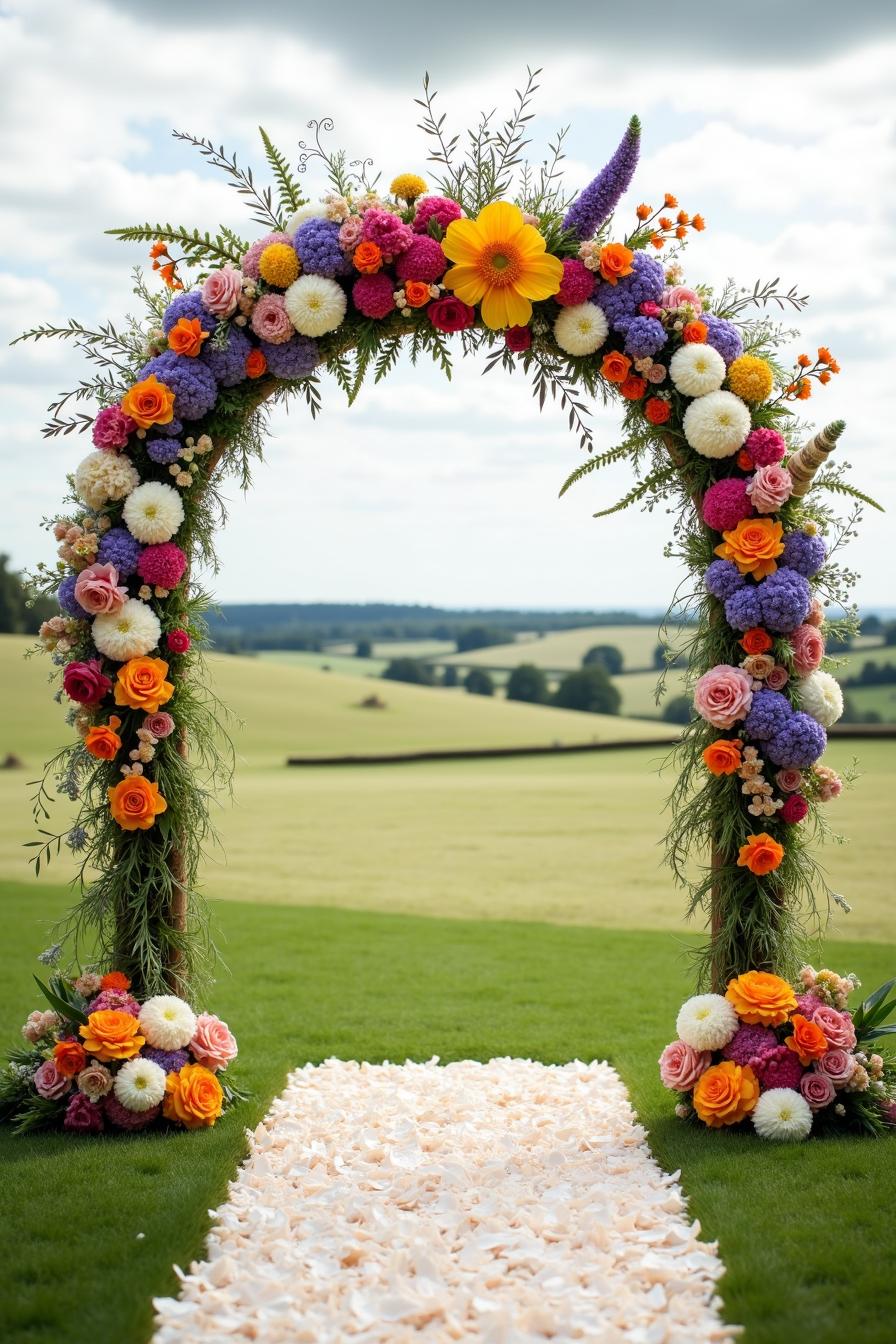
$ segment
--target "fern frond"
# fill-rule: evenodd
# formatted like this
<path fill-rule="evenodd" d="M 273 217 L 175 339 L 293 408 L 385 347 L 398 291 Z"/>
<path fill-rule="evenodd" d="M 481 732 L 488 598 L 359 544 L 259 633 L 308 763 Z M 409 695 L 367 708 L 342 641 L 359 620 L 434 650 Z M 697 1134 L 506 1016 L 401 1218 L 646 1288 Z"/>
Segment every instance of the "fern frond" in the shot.
<path fill-rule="evenodd" d="M 676 474 L 676 468 L 672 467 L 659 470 L 653 472 L 631 490 L 611 507 L 593 514 L 592 517 L 605 517 L 621 511 L 644 498 L 660 488 Z"/>
<path fill-rule="evenodd" d="M 264 148 L 266 157 L 277 184 L 278 201 L 283 213 L 291 214 L 306 202 L 294 178 L 288 162 L 283 154 L 273 143 L 264 128 L 259 126 L 259 132 Z"/>
<path fill-rule="evenodd" d="M 849 496 L 881 512 L 886 511 L 882 505 L 871 497 L 844 480 L 833 476 L 821 474 L 815 477 L 812 488 L 819 488 L 826 489 L 834 493 Z"/>
<path fill-rule="evenodd" d="M 128 242 L 154 242 L 158 240 L 176 244 L 183 249 L 184 259 L 189 265 L 197 265 L 210 260 L 217 264 L 228 262 L 238 266 L 248 245 L 230 231 L 221 231 L 212 237 L 208 232 L 202 233 L 197 229 L 192 230 L 167 223 L 147 223 L 140 225 L 105 230 L 107 234 Z"/>
<path fill-rule="evenodd" d="M 585 462 L 571 472 L 561 487 L 558 497 L 562 497 L 571 486 L 592 472 L 632 454 L 634 450 L 633 444 L 625 443 L 596 456 L 592 456 Z"/>

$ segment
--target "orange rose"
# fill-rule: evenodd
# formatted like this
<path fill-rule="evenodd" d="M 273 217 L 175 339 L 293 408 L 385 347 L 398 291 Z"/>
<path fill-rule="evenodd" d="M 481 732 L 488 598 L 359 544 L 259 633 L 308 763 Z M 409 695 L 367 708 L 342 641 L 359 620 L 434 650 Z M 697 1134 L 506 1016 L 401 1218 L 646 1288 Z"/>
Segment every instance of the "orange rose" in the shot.
<path fill-rule="evenodd" d="M 620 385 L 619 389 L 621 394 L 625 399 L 632 400 L 639 400 L 645 393 L 647 389 L 647 380 L 640 376 L 635 374 L 629 374 Z"/>
<path fill-rule="evenodd" d="M 153 375 L 133 385 L 121 400 L 121 409 L 135 421 L 139 428 L 147 429 L 156 424 L 169 424 L 174 417 L 175 393 Z"/>
<path fill-rule="evenodd" d="M 203 342 L 208 338 L 208 333 L 204 331 L 198 318 L 189 319 L 182 316 L 168 333 L 168 344 L 170 349 L 180 355 L 193 358 L 200 354 Z"/>
<path fill-rule="evenodd" d="M 745 632 L 739 642 L 747 654 L 756 655 L 765 653 L 773 647 L 773 640 L 767 632 L 760 627 L 753 627 Z"/>
<path fill-rule="evenodd" d="M 740 1066 L 732 1061 L 725 1061 L 706 1070 L 699 1079 L 694 1089 L 693 1100 L 694 1107 L 701 1120 L 709 1127 L 719 1127 L 739 1123 L 754 1109 L 759 1097 L 759 1082 L 750 1066 Z"/>
<path fill-rule="evenodd" d="M 739 739 L 718 739 L 704 749 L 702 754 L 704 762 L 713 775 L 729 775 L 735 773 L 740 767 L 742 763 L 741 750 L 741 743 Z"/>
<path fill-rule="evenodd" d="M 187 1063 L 179 1072 L 167 1074 L 163 1113 L 165 1118 L 183 1124 L 188 1130 L 212 1126 L 223 1111 L 223 1091 L 214 1073 L 201 1065 Z"/>
<path fill-rule="evenodd" d="M 644 414 L 649 423 L 658 426 L 667 422 L 671 416 L 671 407 L 669 402 L 659 397 L 650 397 L 644 405 Z"/>
<path fill-rule="evenodd" d="M 790 984 L 780 977 L 766 972 L 749 971 L 731 980 L 727 987 L 725 996 L 733 1006 L 742 1021 L 751 1025 L 778 1026 L 785 1022 L 796 1006 L 796 996 Z"/>
<path fill-rule="evenodd" d="M 113 971 L 103 975 L 100 984 L 101 990 L 112 990 L 127 991 L 131 986 L 131 979 L 122 972 L 118 971 Z"/>
<path fill-rule="evenodd" d="M 687 322 L 682 331 L 683 340 L 687 343 L 705 343 L 708 335 L 708 328 L 706 324 L 698 320 Z"/>
<path fill-rule="evenodd" d="M 741 574 L 752 574 L 758 581 L 777 570 L 776 558 L 784 551 L 783 525 L 768 518 L 749 518 L 741 520 L 733 530 L 723 532 L 724 542 L 715 548 L 715 554 L 736 564 Z"/>
<path fill-rule="evenodd" d="M 766 833 L 749 836 L 746 844 L 740 847 L 737 865 L 746 867 L 755 875 L 761 876 L 777 869 L 783 858 L 785 848 Z"/>
<path fill-rule="evenodd" d="M 114 703 L 151 714 L 157 713 L 161 705 L 166 703 L 174 693 L 174 685 L 165 680 L 169 664 L 163 660 L 144 656 L 133 658 L 118 668 Z"/>
<path fill-rule="evenodd" d="M 58 1071 L 66 1077 L 72 1078 L 83 1069 L 87 1062 L 87 1056 L 83 1047 L 77 1040 L 61 1040 L 54 1046 L 53 1059 Z"/>
<path fill-rule="evenodd" d="M 601 276 L 612 285 L 616 284 L 619 278 L 632 274 L 634 253 L 622 244 L 616 243 L 605 244 L 600 250 L 599 257 L 599 267 Z"/>
<path fill-rule="evenodd" d="M 359 244 L 353 254 L 353 263 L 356 269 L 363 274 L 373 274 L 379 271 L 383 265 L 382 252 L 379 246 L 370 240 Z"/>
<path fill-rule="evenodd" d="M 113 760 L 122 745 L 122 740 L 115 730 L 120 726 L 121 720 L 113 714 L 109 719 L 107 725 L 97 725 L 90 728 L 85 736 L 84 743 L 86 751 L 97 759 Z"/>
<path fill-rule="evenodd" d="M 267 361 L 265 356 L 260 349 L 253 349 L 248 356 L 245 363 L 245 373 L 248 378 L 253 379 L 260 377 L 267 371 Z"/>
<path fill-rule="evenodd" d="M 156 816 L 167 810 L 167 802 L 159 792 L 158 785 L 141 775 L 127 775 L 115 786 L 108 789 L 110 809 L 114 820 L 125 830 L 148 829 L 154 824 Z"/>
<path fill-rule="evenodd" d="M 139 1029 L 138 1019 L 128 1013 L 116 1010 L 102 1010 L 89 1014 L 87 1025 L 79 1028 L 85 1050 L 103 1062 L 129 1059 L 138 1054 L 145 1042 L 145 1038 L 137 1034 Z"/>
<path fill-rule="evenodd" d="M 796 1054 L 803 1065 L 807 1066 L 824 1055 L 829 1048 L 829 1044 L 821 1028 L 816 1024 L 798 1013 L 792 1016 L 793 1034 L 786 1039 L 786 1046 Z"/>
<path fill-rule="evenodd" d="M 419 308 L 425 306 L 431 299 L 430 289 L 429 285 L 421 281 L 405 281 L 404 288 L 405 299 L 408 306 L 412 308 Z"/>
<path fill-rule="evenodd" d="M 632 362 L 629 357 L 618 351 L 611 351 L 603 357 L 600 373 L 607 381 L 621 384 L 625 381 L 631 368 Z"/>

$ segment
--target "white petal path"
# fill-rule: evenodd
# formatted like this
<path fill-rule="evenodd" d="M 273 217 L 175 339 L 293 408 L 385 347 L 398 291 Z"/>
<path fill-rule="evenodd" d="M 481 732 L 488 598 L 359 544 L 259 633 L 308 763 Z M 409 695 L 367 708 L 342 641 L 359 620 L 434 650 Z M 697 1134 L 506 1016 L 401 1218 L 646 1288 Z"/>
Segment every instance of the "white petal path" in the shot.
<path fill-rule="evenodd" d="M 618 1074 L 606 1063 L 548 1066 L 523 1059 L 376 1066 L 335 1060 L 297 1070 L 250 1139 L 250 1154 L 216 1213 L 205 1262 L 191 1266 L 178 1299 L 158 1299 L 155 1344 L 258 1340 L 268 1344 L 407 1344 L 411 1341 L 475 1341 L 498 1344 L 577 1340 L 623 1344 L 730 1344 L 740 1331 L 721 1322 L 715 1283 L 724 1270 L 715 1246 L 698 1240 L 699 1225 L 688 1220 L 677 1176 L 664 1173 L 652 1157 Z"/>

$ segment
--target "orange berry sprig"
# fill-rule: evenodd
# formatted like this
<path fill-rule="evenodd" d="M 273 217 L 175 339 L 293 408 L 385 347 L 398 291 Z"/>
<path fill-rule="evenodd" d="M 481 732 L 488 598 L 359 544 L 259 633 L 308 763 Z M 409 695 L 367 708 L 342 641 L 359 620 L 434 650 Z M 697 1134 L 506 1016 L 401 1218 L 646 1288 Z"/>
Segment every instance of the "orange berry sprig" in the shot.
<path fill-rule="evenodd" d="M 662 249 L 666 242 L 673 239 L 682 240 L 686 237 L 689 229 L 700 232 L 706 227 L 704 217 L 700 214 L 689 215 L 686 211 L 679 209 L 674 217 L 664 212 L 676 210 L 678 206 L 677 198 L 672 193 L 665 193 L 663 205 L 655 211 L 650 205 L 643 203 L 637 206 L 635 212 L 639 223 L 632 235 L 626 239 L 626 244 L 633 247 L 644 246 L 647 242 L 658 250 Z"/>
<path fill-rule="evenodd" d="M 161 241 L 156 241 L 150 250 L 149 255 L 152 260 L 152 270 L 159 271 L 163 280 L 169 289 L 176 290 L 183 290 L 184 286 L 176 271 L 178 261 L 171 257 L 165 243 Z"/>
<path fill-rule="evenodd" d="M 784 400 L 807 400 L 811 395 L 811 380 L 815 379 L 824 386 L 830 381 L 831 376 L 840 372 L 840 364 L 832 357 L 828 347 L 818 347 L 817 356 L 814 363 L 809 355 L 800 354 L 796 361 L 790 382 L 785 389 Z"/>

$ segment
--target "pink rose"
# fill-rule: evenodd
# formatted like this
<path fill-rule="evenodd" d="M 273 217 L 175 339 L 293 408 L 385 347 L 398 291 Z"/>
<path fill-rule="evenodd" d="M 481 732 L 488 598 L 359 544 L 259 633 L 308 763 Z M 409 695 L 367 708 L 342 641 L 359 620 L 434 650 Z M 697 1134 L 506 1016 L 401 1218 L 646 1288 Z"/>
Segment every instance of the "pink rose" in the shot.
<path fill-rule="evenodd" d="M 90 614 L 113 613 L 119 610 L 128 599 L 127 589 L 119 584 L 119 572 L 113 564 L 97 564 L 89 566 L 79 574 L 74 587 L 75 600 Z"/>
<path fill-rule="evenodd" d="M 842 791 L 843 786 L 841 778 L 832 768 L 825 766 L 815 766 L 815 774 L 819 801 L 824 802 L 830 801 L 839 796 Z"/>
<path fill-rule="evenodd" d="M 803 776 L 801 770 L 794 768 L 787 768 L 778 771 L 775 778 L 779 788 L 784 792 L 792 793 L 798 791 L 801 787 L 803 783 Z"/>
<path fill-rule="evenodd" d="M 427 306 L 427 314 L 433 326 L 438 330 L 448 333 L 452 333 L 469 328 L 475 321 L 475 310 L 455 297 L 449 295 L 436 300 Z"/>
<path fill-rule="evenodd" d="M 93 1101 L 98 1101 L 112 1090 L 113 1084 L 113 1076 L 109 1069 L 99 1062 L 91 1062 L 77 1076 L 77 1085 L 81 1092 Z"/>
<path fill-rule="evenodd" d="M 659 384 L 665 379 L 667 371 L 666 366 L 660 363 L 653 363 L 648 371 L 646 376 L 648 381 L 652 384 Z"/>
<path fill-rule="evenodd" d="M 175 727 L 175 721 L 169 713 L 163 711 L 147 715 L 142 726 L 147 730 L 157 739 L 164 739 L 171 735 Z"/>
<path fill-rule="evenodd" d="M 137 428 L 136 422 L 122 410 L 118 404 L 101 410 L 96 417 L 92 432 L 93 444 L 103 451 L 116 452 L 126 446 L 129 437 Z"/>
<path fill-rule="evenodd" d="M 340 225 L 338 236 L 339 247 L 344 251 L 352 253 L 361 240 L 363 231 L 363 220 L 356 216 L 351 216 Z"/>
<path fill-rule="evenodd" d="M 793 651 L 794 668 L 799 676 L 806 676 L 818 668 L 825 654 L 825 645 L 823 637 L 814 625 L 804 624 L 795 629 L 788 637 Z"/>
<path fill-rule="evenodd" d="M 676 309 L 684 305 L 692 306 L 696 314 L 702 313 L 702 301 L 700 296 L 692 289 L 681 285 L 677 285 L 664 290 L 660 301 L 663 308 L 669 310 Z"/>
<path fill-rule="evenodd" d="M 692 1088 L 711 1063 L 711 1052 L 696 1050 L 682 1041 L 678 1040 L 664 1048 L 659 1060 L 660 1075 L 663 1085 L 670 1090 L 687 1091 Z"/>
<path fill-rule="evenodd" d="M 743 669 L 722 663 L 700 677 L 696 684 L 694 694 L 694 705 L 698 714 L 716 727 L 729 729 L 738 721 L 745 718 L 750 709 L 753 695 L 751 678 Z"/>
<path fill-rule="evenodd" d="M 283 296 L 278 294 L 268 293 L 262 296 L 255 305 L 251 322 L 252 329 L 260 339 L 276 344 L 287 342 L 294 334 L 294 329 L 286 311 Z"/>
<path fill-rule="evenodd" d="M 663 310 L 661 306 L 652 301 L 644 301 L 639 306 L 639 314 L 646 316 L 656 318 L 660 317 Z"/>
<path fill-rule="evenodd" d="M 830 1104 L 836 1098 L 836 1093 L 833 1083 L 827 1075 L 815 1072 L 806 1072 L 800 1080 L 800 1092 L 813 1111 L 822 1109 Z"/>
<path fill-rule="evenodd" d="M 201 296 L 203 304 L 210 313 L 219 318 L 227 318 L 236 310 L 241 295 L 243 278 L 241 272 L 230 266 L 226 266 L 220 270 L 211 273 L 202 286 Z"/>
<path fill-rule="evenodd" d="M 809 611 L 806 617 L 806 623 L 813 626 L 820 627 L 824 619 L 824 607 L 821 601 L 814 595 L 811 599 Z"/>
<path fill-rule="evenodd" d="M 172 653 L 179 654 L 185 653 L 189 650 L 191 642 L 189 634 L 180 627 L 169 632 L 166 638 L 167 646 Z"/>
<path fill-rule="evenodd" d="M 226 1024 L 215 1015 L 206 1013 L 197 1016 L 195 1033 L 188 1047 L 198 1063 L 215 1071 L 227 1069 L 228 1064 L 238 1055 L 237 1042 Z"/>
<path fill-rule="evenodd" d="M 531 328 L 527 326 L 512 326 L 505 331 L 505 343 L 508 349 L 514 352 L 522 352 L 529 349 L 532 343 L 532 335 Z"/>
<path fill-rule="evenodd" d="M 742 665 L 744 669 L 750 676 L 759 680 L 765 680 L 775 666 L 775 659 L 770 654 L 758 654 L 747 656 Z"/>
<path fill-rule="evenodd" d="M 851 1016 L 848 1012 L 841 1012 L 825 1004 L 821 1004 L 812 1014 L 812 1019 L 823 1032 L 830 1046 L 852 1051 L 856 1045 L 856 1035 Z"/>
<path fill-rule="evenodd" d="M 97 705 L 110 691 L 112 683 L 102 672 L 102 663 L 97 659 L 84 662 L 74 662 L 67 665 L 63 674 L 63 689 L 71 700 L 86 705 Z"/>
<path fill-rule="evenodd" d="M 777 463 L 759 467 L 753 476 L 747 482 L 746 488 L 754 506 L 761 515 L 777 512 L 792 494 L 793 484 L 789 470 Z"/>
<path fill-rule="evenodd" d="M 816 1071 L 827 1076 L 835 1086 L 844 1086 L 851 1078 L 855 1065 L 854 1057 L 846 1050 L 840 1047 L 836 1047 L 827 1051 L 815 1064 Z"/>
<path fill-rule="evenodd" d="M 780 690 L 789 682 L 789 674 L 786 668 L 782 665 L 776 665 L 766 676 L 766 684 L 769 689 Z"/>
<path fill-rule="evenodd" d="M 33 1082 L 36 1090 L 41 1097 L 54 1100 L 62 1097 L 71 1089 L 71 1080 L 60 1072 L 52 1059 L 48 1059 L 38 1068 L 33 1077 Z"/>

